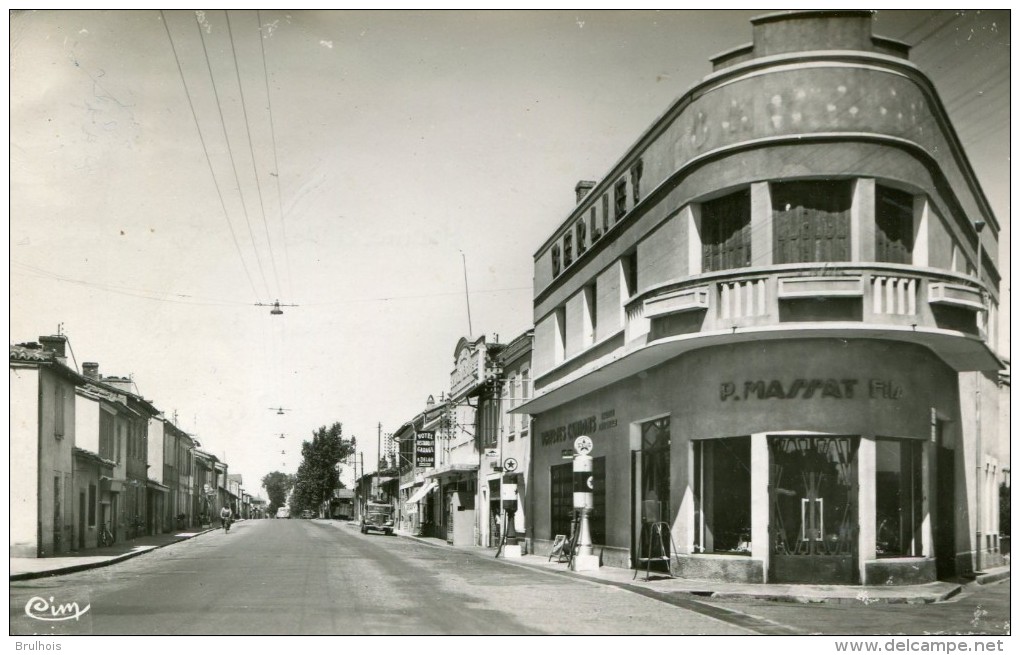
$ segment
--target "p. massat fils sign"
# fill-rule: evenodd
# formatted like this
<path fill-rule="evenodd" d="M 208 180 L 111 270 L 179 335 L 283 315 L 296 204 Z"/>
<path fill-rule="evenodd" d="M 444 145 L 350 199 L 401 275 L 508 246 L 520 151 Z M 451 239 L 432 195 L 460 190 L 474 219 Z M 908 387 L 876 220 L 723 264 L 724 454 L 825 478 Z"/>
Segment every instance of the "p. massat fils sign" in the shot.
<path fill-rule="evenodd" d="M 719 401 L 792 400 L 830 399 L 845 400 L 861 399 L 894 401 L 902 399 L 905 393 L 902 385 L 892 380 L 875 378 L 862 380 L 855 378 L 796 378 L 791 380 L 765 379 L 728 382 L 722 382 L 719 387 Z"/>

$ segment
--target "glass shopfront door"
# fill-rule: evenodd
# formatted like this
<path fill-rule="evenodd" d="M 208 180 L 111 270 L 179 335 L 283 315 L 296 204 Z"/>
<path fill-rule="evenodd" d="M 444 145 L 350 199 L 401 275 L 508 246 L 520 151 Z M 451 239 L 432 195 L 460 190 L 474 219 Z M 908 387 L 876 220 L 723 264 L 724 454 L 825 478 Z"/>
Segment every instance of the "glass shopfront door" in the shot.
<path fill-rule="evenodd" d="M 859 581 L 857 566 L 858 506 L 857 461 L 859 437 L 805 436 L 774 436 L 769 438 L 770 464 L 770 526 L 771 570 L 770 581 L 778 583 L 808 583 L 853 584 Z"/>

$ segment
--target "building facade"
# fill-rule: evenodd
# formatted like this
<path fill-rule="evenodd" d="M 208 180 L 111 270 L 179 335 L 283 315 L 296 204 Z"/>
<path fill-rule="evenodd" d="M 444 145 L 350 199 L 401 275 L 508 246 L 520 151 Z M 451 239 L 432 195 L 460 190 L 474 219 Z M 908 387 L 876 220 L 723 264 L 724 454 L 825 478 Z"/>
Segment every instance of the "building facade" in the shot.
<path fill-rule="evenodd" d="M 14 345 L 9 348 L 10 416 L 10 553 L 12 557 L 46 557 L 69 552 L 76 542 L 74 532 L 74 463 L 76 388 L 84 383 L 84 379 L 66 364 L 66 338 L 58 337 L 40 337 L 39 342 Z"/>
<path fill-rule="evenodd" d="M 999 359 L 995 353 L 999 276 L 997 262 L 999 228 L 931 81 L 908 60 L 908 45 L 872 35 L 870 12 L 785 12 L 752 20 L 753 42 L 713 58 L 713 72 L 681 96 L 625 153 L 601 181 L 577 185 L 578 204 L 535 254 L 534 398 L 517 409 L 533 416 L 528 531 L 542 548 L 571 528 L 571 445 L 581 434 L 592 438 L 594 501 L 591 534 L 605 565 L 636 566 L 649 556 L 651 525 L 664 522 L 683 577 L 775 583 L 901 584 L 966 573 L 999 559 L 994 490 L 1009 459 L 1008 438 L 997 431 Z"/>

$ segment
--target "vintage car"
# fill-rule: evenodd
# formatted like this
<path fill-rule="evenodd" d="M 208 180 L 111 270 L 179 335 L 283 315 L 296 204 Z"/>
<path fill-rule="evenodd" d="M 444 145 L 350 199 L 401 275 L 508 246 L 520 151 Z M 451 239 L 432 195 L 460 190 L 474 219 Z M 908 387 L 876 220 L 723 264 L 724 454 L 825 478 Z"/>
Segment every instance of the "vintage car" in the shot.
<path fill-rule="evenodd" d="M 361 533 L 366 534 L 371 530 L 380 531 L 388 535 L 393 534 L 394 527 L 393 514 L 393 507 L 390 505 L 375 503 L 368 503 L 362 518 L 360 527 Z"/>

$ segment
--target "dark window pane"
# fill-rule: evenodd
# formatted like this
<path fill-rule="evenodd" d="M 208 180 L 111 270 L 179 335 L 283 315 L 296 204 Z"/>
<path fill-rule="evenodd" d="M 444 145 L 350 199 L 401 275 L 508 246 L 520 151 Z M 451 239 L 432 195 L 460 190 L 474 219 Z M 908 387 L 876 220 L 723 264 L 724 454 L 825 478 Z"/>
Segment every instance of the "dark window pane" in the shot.
<path fill-rule="evenodd" d="M 913 222 L 913 196 L 909 193 L 881 186 L 877 186 L 876 193 L 875 219 L 876 223 L 876 261 L 907 264 L 911 263 L 914 243 Z"/>
<path fill-rule="evenodd" d="M 850 261 L 850 212 L 852 197 L 852 183 L 848 180 L 822 180 L 779 183 L 773 183 L 771 187 L 774 239 L 774 262 L 778 264 L 793 263 Z"/>
<path fill-rule="evenodd" d="M 701 234 L 703 254 L 702 265 L 705 272 L 745 267 L 751 265 L 750 202 L 750 190 L 743 190 L 702 204 Z"/>

